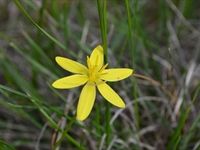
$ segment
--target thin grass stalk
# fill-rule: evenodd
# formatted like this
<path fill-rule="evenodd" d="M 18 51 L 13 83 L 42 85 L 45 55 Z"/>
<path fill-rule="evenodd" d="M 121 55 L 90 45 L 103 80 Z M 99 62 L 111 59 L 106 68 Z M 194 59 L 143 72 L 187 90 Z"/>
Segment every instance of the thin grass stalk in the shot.
<path fill-rule="evenodd" d="M 36 23 L 24 8 L 19 1 L 20 0 L 14 0 L 15 3 L 18 8 L 27 19 L 28 17 L 28 21 L 29 19 L 33 25 L 37 28 L 45 35 L 50 39 L 61 48 L 65 50 L 66 50 L 66 47 L 60 42 L 48 33 L 40 26 Z"/>
<path fill-rule="evenodd" d="M 55 129 L 59 132 L 61 132 L 65 137 L 66 138 L 75 146 L 79 149 L 82 150 L 84 150 L 84 148 L 72 137 L 66 132 L 69 130 L 64 130 L 60 128 L 47 112 L 46 113 L 45 107 L 40 104 L 39 105 L 39 101 L 34 95 L 30 95 L 27 93 L 25 94 L 7 87 L 2 85 L 0 85 L 0 89 L 1 89 L 14 94 L 27 98 L 33 103 L 44 116 L 47 120 L 50 126 Z"/>
<path fill-rule="evenodd" d="M 182 132 L 181 132 L 185 126 L 186 125 L 186 121 L 188 118 L 192 108 L 200 92 L 200 83 L 199 83 L 196 89 L 192 98 L 191 104 L 185 108 L 182 108 L 180 116 L 177 127 L 176 128 L 173 133 L 172 133 L 168 143 L 167 146 L 167 150 L 176 150 L 178 148 L 178 144 L 180 144 L 180 141 L 182 137 Z"/>
<path fill-rule="evenodd" d="M 132 64 L 133 68 L 135 65 L 134 57 L 136 56 L 135 51 L 135 40 L 133 36 L 133 30 L 132 32 L 133 27 L 132 23 L 132 19 L 130 7 L 131 3 L 130 5 L 130 0 L 125 0 L 127 14 L 128 20 L 128 35 L 129 43 L 132 54 Z M 137 102 L 134 106 L 134 110 L 136 117 L 135 115 L 136 121 L 136 126 L 138 129 L 139 125 L 139 120 L 138 122 L 139 118 L 138 120 L 139 116 L 138 110 L 138 106 Z M 135 89 L 136 91 L 136 84 L 134 80 L 132 82 L 134 88 L 133 90 L 134 96 L 136 99 L 136 94 L 137 96 Z"/>
<path fill-rule="evenodd" d="M 100 24 L 100 27 L 102 42 L 104 50 L 104 62 L 106 65 L 108 58 L 108 53 L 107 36 L 107 1 L 105 0 L 101 1 L 103 0 L 97 0 L 98 11 Z M 105 125 L 106 139 L 106 145 L 108 146 L 110 142 L 111 131 L 110 124 L 111 115 L 110 112 L 110 104 L 108 103 L 106 103 L 106 121 Z"/>
<path fill-rule="evenodd" d="M 193 14 L 194 9 L 195 11 L 194 6 L 195 6 L 194 3 L 195 5 L 195 0 L 184 0 L 183 2 L 182 0 L 183 6 L 183 11 L 182 11 L 184 16 L 187 18 L 191 18 Z"/>
<path fill-rule="evenodd" d="M 128 22 L 128 33 L 129 43 L 132 55 L 132 65 L 134 68 L 135 64 L 135 59 L 134 59 L 136 56 L 136 39 L 133 34 L 133 30 L 136 30 L 135 21 L 136 19 L 133 20 L 132 18 L 131 11 L 131 5 L 130 0 L 125 0 L 127 14 Z M 140 124 L 140 117 L 139 108 L 139 104 L 137 100 L 138 95 L 137 88 L 137 83 L 135 79 L 134 79 L 132 80 L 131 80 L 133 87 L 133 96 L 136 101 L 133 107 L 134 111 L 135 124 L 136 128 L 136 132 L 140 131 L 139 130 Z M 136 149 L 140 149 L 139 145 L 138 147 L 137 145 Z M 137 137 L 138 142 L 139 141 L 139 137 Z M 134 6 L 134 10 L 136 7 L 138 6 Z M 137 15 L 135 14 L 134 14 L 135 16 Z M 136 2 L 135 5 L 137 4 Z M 134 24 L 134 26 L 132 25 Z M 133 21 L 133 24 L 132 23 Z"/>

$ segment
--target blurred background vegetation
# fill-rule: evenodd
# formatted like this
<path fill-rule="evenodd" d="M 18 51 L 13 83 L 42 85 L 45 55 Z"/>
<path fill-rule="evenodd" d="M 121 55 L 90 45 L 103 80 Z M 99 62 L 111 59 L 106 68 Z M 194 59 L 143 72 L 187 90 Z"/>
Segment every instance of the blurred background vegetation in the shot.
<path fill-rule="evenodd" d="M 96 1 L 88 0 L 0 0 L 0 150 L 14 149 L 19 150 L 47 150 L 52 149 L 57 150 L 61 149 L 116 150 L 196 150 L 200 149 L 200 103 L 199 99 L 200 83 L 200 1 L 194 0 L 103 0 Z M 111 106 L 109 116 L 105 115 L 107 102 L 99 95 L 89 118 L 83 122 L 74 121 L 77 103 L 81 88 L 59 91 L 52 88 L 51 83 L 58 78 L 69 74 L 63 70 L 55 63 L 54 57 L 59 55 L 85 63 L 85 59 L 95 46 L 102 43 L 102 29 L 100 25 L 103 17 L 107 24 L 108 62 L 110 67 L 125 67 L 134 68 L 137 74 L 143 74 L 146 78 L 133 77 L 111 85 L 126 102 L 126 108 L 122 110 Z M 107 120 L 110 125 L 109 129 L 105 129 Z M 104 7 L 98 5 L 104 2 Z"/>

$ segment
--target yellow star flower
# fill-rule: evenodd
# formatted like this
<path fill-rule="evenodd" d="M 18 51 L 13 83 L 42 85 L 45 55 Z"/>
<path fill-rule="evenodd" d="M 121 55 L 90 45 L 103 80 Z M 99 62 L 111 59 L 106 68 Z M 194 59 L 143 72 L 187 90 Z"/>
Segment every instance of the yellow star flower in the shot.
<path fill-rule="evenodd" d="M 61 89 L 67 89 L 77 87 L 83 85 L 84 85 L 79 98 L 77 109 L 77 117 L 76 115 L 77 120 L 78 120 L 82 121 L 86 119 L 90 113 L 94 104 L 95 99 L 96 95 L 96 87 L 104 98 L 112 104 L 121 108 L 125 108 L 125 104 L 118 94 L 106 83 L 106 81 L 115 82 L 113 81 L 118 81 L 124 79 L 128 77 L 133 73 L 132 69 L 125 68 L 107 69 L 105 68 L 109 65 L 108 64 L 104 65 L 104 54 L 102 46 L 101 47 L 100 45 L 95 48 L 90 56 L 91 57 L 87 57 L 87 67 L 77 62 L 70 59 L 58 56 L 55 58 L 57 63 L 64 69 L 75 74 L 70 76 L 64 77 L 55 81 L 52 85 L 54 88 Z"/>

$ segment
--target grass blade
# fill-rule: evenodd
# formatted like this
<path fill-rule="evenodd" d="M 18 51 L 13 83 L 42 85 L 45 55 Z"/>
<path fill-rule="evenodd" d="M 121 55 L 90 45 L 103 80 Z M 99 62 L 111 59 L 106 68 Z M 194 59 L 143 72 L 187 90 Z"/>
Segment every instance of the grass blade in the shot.
<path fill-rule="evenodd" d="M 175 130 L 172 134 L 169 142 L 167 145 L 167 150 L 176 150 L 178 144 L 182 135 L 181 136 L 181 132 L 184 127 L 185 123 L 188 118 L 189 114 L 191 110 L 191 106 L 188 106 L 185 111 L 183 108 L 181 114 L 179 121 L 178 120 L 178 124 Z M 199 85 L 195 92 L 193 97 L 192 99 L 192 103 L 193 105 L 196 99 L 199 94 L 200 90 L 200 85 Z"/>
<path fill-rule="evenodd" d="M 36 23 L 24 8 L 19 1 L 20 0 L 14 0 L 14 1 L 16 5 L 26 18 L 31 21 L 31 23 L 45 35 L 50 39 L 61 48 L 65 50 L 66 50 L 66 47 L 56 39 L 47 32 Z"/>

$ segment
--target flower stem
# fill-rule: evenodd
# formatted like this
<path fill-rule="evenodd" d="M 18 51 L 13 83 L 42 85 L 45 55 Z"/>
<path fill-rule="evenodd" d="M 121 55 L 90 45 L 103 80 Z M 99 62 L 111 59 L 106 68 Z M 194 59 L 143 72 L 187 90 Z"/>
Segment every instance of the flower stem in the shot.
<path fill-rule="evenodd" d="M 106 62 L 104 62 L 106 65 L 107 61 L 107 19 L 106 21 L 107 16 L 106 7 L 107 7 L 106 0 L 97 0 L 98 10 L 99 17 L 100 23 L 100 25 L 101 37 L 104 50 L 104 59 L 105 57 L 104 61 Z"/>
<path fill-rule="evenodd" d="M 134 15 L 132 19 L 131 6 L 132 8 L 130 0 L 125 0 L 127 14 L 128 28 L 128 35 L 129 43 L 132 59 L 132 67 L 135 68 L 136 58 L 137 54 L 136 53 L 136 34 L 136 22 L 137 18 L 136 14 L 135 12 Z M 134 107 L 134 116 L 136 124 L 136 129 L 138 132 L 140 124 L 140 120 L 139 105 L 137 100 L 136 102 L 133 107 Z M 133 95 L 136 100 L 138 96 L 137 86 L 137 84 L 136 80 L 132 80 L 133 90 Z M 137 4 L 138 4 L 138 0 L 134 1 L 133 11 L 136 12 Z"/>
<path fill-rule="evenodd" d="M 107 48 L 108 50 L 107 41 L 107 10 L 106 12 L 107 5 L 107 1 L 105 0 L 97 0 L 98 10 L 99 17 L 100 23 L 100 28 L 102 41 L 104 52 L 104 64 L 107 64 L 108 56 L 108 52 Z M 108 146 L 110 142 L 110 136 L 111 132 L 110 123 L 109 124 L 111 116 L 110 115 L 110 106 L 107 102 L 106 104 L 106 121 L 105 125 L 106 139 L 106 145 Z"/>

